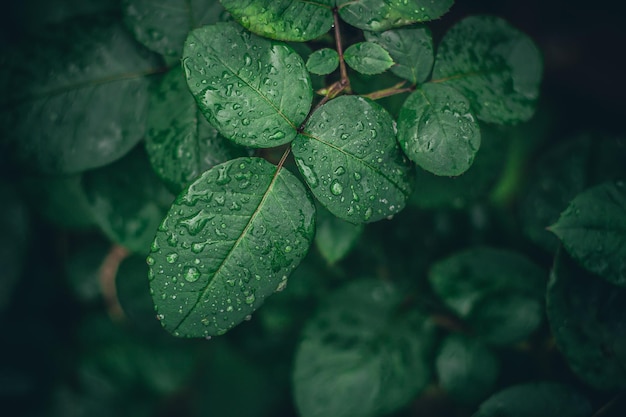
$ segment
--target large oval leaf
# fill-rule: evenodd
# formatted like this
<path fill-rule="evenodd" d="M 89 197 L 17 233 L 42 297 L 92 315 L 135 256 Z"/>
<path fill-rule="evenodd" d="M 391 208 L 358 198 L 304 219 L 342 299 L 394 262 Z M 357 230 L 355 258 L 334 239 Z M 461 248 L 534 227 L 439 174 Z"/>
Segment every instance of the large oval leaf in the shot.
<path fill-rule="evenodd" d="M 453 0 L 341 0 L 337 0 L 336 2 L 341 18 L 349 24 L 364 30 L 381 31 L 395 27 L 407 25 L 418 22 L 423 22 L 437 19 L 447 12 L 453 4 Z"/>
<path fill-rule="evenodd" d="M 542 76 L 542 60 L 540 52 L 530 38 L 500 18 L 488 16 L 473 16 L 464 19 L 449 30 L 439 45 L 432 76 L 433 80 L 453 86 L 469 98 L 479 119 L 494 123 L 512 123 L 527 120 L 533 115 Z"/>
<path fill-rule="evenodd" d="M 395 139 L 394 123 L 389 114 L 380 106 L 363 98 L 352 96 L 341 96 L 323 105 L 312 115 L 305 128 L 292 145 L 297 165 L 316 198 L 333 214 L 352 223 L 372 222 L 397 213 L 404 207 L 411 190 L 411 170 Z"/>
<path fill-rule="evenodd" d="M 296 130 L 308 114 L 312 100 L 312 91 L 310 79 L 302 58 L 286 45 L 269 41 L 252 34 L 233 24 L 220 23 L 196 29 L 190 33 L 185 43 L 183 62 L 189 87 L 204 115 L 223 136 L 245 146 L 264 148 L 277 146 L 292 141 L 297 134 Z"/>
<path fill-rule="evenodd" d="M 295 401 L 302 417 L 371 417 L 390 413 L 404 406 L 422 390 L 430 380 L 430 358 L 435 332 L 434 324 L 425 317 L 415 312 L 399 316 L 398 311 L 403 299 L 401 292 L 391 285 L 382 281 L 361 280 L 337 291 L 330 296 L 317 314 L 307 324 L 296 354 L 293 376 Z"/>
<path fill-rule="evenodd" d="M 436 175 L 453 176 L 458 176 L 469 169 L 480 146 L 480 129 L 470 109 L 469 101 L 454 88 L 439 84 L 424 84 L 409 96 L 401 109 L 398 119 L 398 140 L 402 148 L 409 158 L 424 169 Z"/>
<path fill-rule="evenodd" d="M 213 166 L 239 156 L 244 156 L 244 150 L 223 138 L 201 113 L 187 86 L 182 68 L 177 66 L 164 76 L 150 97 L 147 121 L 146 149 L 153 167 L 156 172 L 172 190 L 179 191 L 202 173 Z"/>
<path fill-rule="evenodd" d="M 82 17 L 46 31 L 44 36 L 29 41 L 28 56 L 18 59 L 10 80 L 11 88 L 3 98 L 3 112 L 14 112 L 8 127 L 7 137 L 15 143 L 19 156 L 26 164 L 46 173 L 74 173 L 105 165 L 123 156 L 143 137 L 149 81 L 146 75 L 160 70 L 158 60 L 134 40 L 123 26 L 109 17 Z"/>
<path fill-rule="evenodd" d="M 239 158 L 216 166 L 203 174 L 179 195 L 157 232 L 148 261 L 153 297 L 162 325 L 174 335 L 186 337 L 200 337 L 222 334 L 245 319 L 263 303 L 265 298 L 286 285 L 287 277 L 305 255 L 313 239 L 315 208 L 303 185 L 288 170 L 280 169 L 261 158 Z"/>
<path fill-rule="evenodd" d="M 264 37 L 280 40 L 291 41 L 306 41 L 314 39 L 326 33 L 331 29 L 333 22 L 333 14 L 334 0 L 318 0 L 314 1 L 300 0 L 221 0 L 225 9 L 229 11 L 238 22 L 252 32 Z"/>

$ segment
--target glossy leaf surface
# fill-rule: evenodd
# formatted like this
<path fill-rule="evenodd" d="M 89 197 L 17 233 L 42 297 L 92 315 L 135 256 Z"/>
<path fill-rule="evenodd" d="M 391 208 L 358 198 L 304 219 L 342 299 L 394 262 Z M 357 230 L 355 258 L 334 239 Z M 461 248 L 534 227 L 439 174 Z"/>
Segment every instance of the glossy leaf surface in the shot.
<path fill-rule="evenodd" d="M 394 312 L 402 301 L 402 294 L 390 284 L 373 280 L 356 281 L 332 294 L 306 326 L 296 354 L 293 378 L 295 401 L 302 417 L 320 417 L 324 416 L 349 417 L 377 416 L 395 411 L 404 406 L 425 387 L 430 379 L 430 369 L 429 362 L 434 335 L 434 328 L 431 322 L 416 312 L 399 317 Z"/>
<path fill-rule="evenodd" d="M 252 34 L 233 24 L 220 23 L 196 29 L 190 33 L 185 43 L 183 62 L 189 87 L 204 115 L 223 136 L 241 145 L 260 148 L 273 147 L 289 142 L 295 138 L 297 129 L 309 111 L 312 100 L 311 83 L 302 58 L 290 48 L 283 44 L 269 41 Z"/>
<path fill-rule="evenodd" d="M 337 53 L 335 50 L 328 48 L 322 48 L 312 53 L 309 57 L 306 63 L 306 66 L 309 71 L 315 74 L 324 75 L 329 74 L 337 69 L 339 62 L 339 58 Z"/>
<path fill-rule="evenodd" d="M 150 80 L 146 75 L 160 70 L 158 60 L 133 39 L 123 26 L 105 15 L 101 17 L 82 17 L 46 31 L 44 35 L 29 41 L 28 56 L 19 58 L 15 64 L 10 83 L 14 86 L 2 99 L 3 112 L 14 112 L 8 127 L 7 138 L 16 144 L 19 157 L 30 167 L 45 173 L 75 173 L 111 163 L 129 151 L 144 135 L 146 107 Z"/>
<path fill-rule="evenodd" d="M 423 22 L 437 19 L 447 12 L 453 4 L 453 0 L 337 0 L 336 2 L 341 18 L 351 25 L 364 30 L 381 31 L 395 27 L 407 25 L 418 22 Z"/>
<path fill-rule="evenodd" d="M 561 215 L 558 221 L 549 229 L 558 236 L 566 250 L 586 268 L 591 272 L 599 275 L 611 283 L 622 286 L 626 286 L 626 188 L 622 180 L 614 183 L 604 183 L 586 190 L 571 201 L 568 207 Z"/>
<path fill-rule="evenodd" d="M 390 68 L 395 63 L 389 54 L 383 47 L 376 43 L 370 42 L 359 42 L 348 47 L 344 53 L 344 57 L 346 64 L 356 71 L 368 75 L 379 74 Z"/>
<path fill-rule="evenodd" d="M 424 169 L 436 175 L 453 176 L 458 176 L 469 169 L 480 146 L 480 129 L 471 110 L 469 101 L 455 89 L 441 84 L 424 84 L 411 94 L 402 107 L 398 119 L 398 140 L 403 150 L 409 158 Z"/>
<path fill-rule="evenodd" d="M 362 224 L 352 224 L 333 215 L 324 208 L 317 210 L 318 216 L 316 226 L 315 242 L 318 249 L 326 261 L 332 265 L 346 256 L 355 245 L 362 234 L 364 228 Z"/>
<path fill-rule="evenodd" d="M 449 30 L 441 41 L 436 55 L 432 79 L 454 87 L 470 99 L 471 104 L 479 119 L 492 123 L 513 123 L 527 120 L 533 115 L 542 76 L 542 60 L 540 52 L 529 37 L 513 27 L 503 19 L 490 16 L 473 16 L 464 19 Z"/>
<path fill-rule="evenodd" d="M 495 394 L 483 403 L 473 417 L 552 417 L 556 416 L 563 417 L 585 417 L 593 414 L 590 402 L 574 389 L 562 384 L 551 382 L 540 382 L 512 386 Z"/>
<path fill-rule="evenodd" d="M 200 26 L 215 23 L 219 20 L 220 14 L 224 10 L 218 0 L 123 0 L 122 4 L 125 23 L 133 33 L 137 40 L 150 49 L 162 55 L 169 61 L 173 62 L 179 59 L 182 54 L 184 42 L 189 31 Z"/>
<path fill-rule="evenodd" d="M 289 41 L 306 41 L 314 39 L 324 34 L 330 30 L 333 23 L 332 9 L 334 5 L 334 0 L 318 0 L 314 1 L 298 0 L 220 0 L 225 9 L 229 11 L 240 24 L 252 32 L 267 38 Z"/>
<path fill-rule="evenodd" d="M 468 323 L 477 336 L 489 343 L 499 345 L 510 344 L 525 338 L 537 328 L 543 319 L 543 300 L 545 292 L 546 274 L 539 267 L 522 255 L 511 251 L 486 247 L 479 247 L 458 252 L 434 264 L 429 273 L 429 279 L 436 294 L 440 296 L 448 307 Z"/>
<path fill-rule="evenodd" d="M 187 86 L 182 68 L 177 66 L 165 75 L 153 91 L 150 97 L 147 121 L 146 147 L 152 166 L 161 179 L 173 190 L 178 192 L 202 173 L 213 166 L 239 156 L 244 156 L 244 150 L 223 138 L 201 113 Z"/>
<path fill-rule="evenodd" d="M 427 28 L 405 28 L 401 29 L 393 29 L 382 32 L 365 32 L 365 37 L 367 41 L 376 43 L 382 46 L 389 54 L 394 62 L 390 70 L 394 74 L 415 84 L 421 83 L 427 79 L 431 72 L 434 60 L 434 52 L 431 31 Z"/>
<path fill-rule="evenodd" d="M 626 303 L 626 289 L 612 285 L 583 269 L 562 250 L 559 250 L 551 273 L 547 296 L 547 309 L 548 319 L 557 345 L 571 368 L 583 381 L 597 389 L 604 390 L 626 388 L 626 311 L 623 307 Z"/>
<path fill-rule="evenodd" d="M 313 238 L 315 209 L 301 182 L 285 169 L 277 172 L 277 167 L 260 158 L 238 158 L 216 166 L 203 174 L 179 195 L 157 232 L 148 261 L 154 302 L 163 327 L 175 335 L 185 337 L 202 337 L 221 334 L 241 322 L 261 305 L 265 298 L 286 285 L 288 276 L 307 252 Z"/>
<path fill-rule="evenodd" d="M 341 96 L 321 106 L 310 118 L 304 130 L 292 144 L 292 150 L 299 169 L 316 198 L 332 213 L 338 217 L 353 223 L 373 222 L 397 213 L 404 207 L 411 190 L 411 170 L 395 139 L 393 121 L 388 113 L 380 106 L 363 98 L 352 96 Z"/>

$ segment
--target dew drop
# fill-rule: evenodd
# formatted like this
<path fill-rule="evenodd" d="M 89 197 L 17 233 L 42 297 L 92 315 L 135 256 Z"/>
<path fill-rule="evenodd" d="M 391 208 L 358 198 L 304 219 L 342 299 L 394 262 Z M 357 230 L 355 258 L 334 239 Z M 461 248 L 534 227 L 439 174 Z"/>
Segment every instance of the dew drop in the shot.
<path fill-rule="evenodd" d="M 332 194 L 337 196 L 341 194 L 343 190 L 343 186 L 336 180 L 335 180 L 331 183 L 330 190 Z"/>
<path fill-rule="evenodd" d="M 171 253 L 166 256 L 166 261 L 171 264 L 175 263 L 179 256 L 177 253 Z"/>
<path fill-rule="evenodd" d="M 185 273 L 184 278 L 187 282 L 194 282 L 198 280 L 200 276 L 200 271 L 195 267 L 188 267 Z"/>

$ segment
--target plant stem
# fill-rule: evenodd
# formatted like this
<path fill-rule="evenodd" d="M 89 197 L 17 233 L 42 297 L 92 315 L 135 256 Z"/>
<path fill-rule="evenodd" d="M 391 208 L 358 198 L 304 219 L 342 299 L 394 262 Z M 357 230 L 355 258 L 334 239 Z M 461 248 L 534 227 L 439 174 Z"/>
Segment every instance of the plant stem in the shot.
<path fill-rule="evenodd" d="M 414 86 L 404 87 L 407 81 L 401 81 L 393 86 L 388 88 L 376 91 L 368 94 L 362 95 L 363 97 L 368 98 L 372 100 L 375 100 L 394 95 L 403 93 L 408 92 L 414 91 L 416 87 Z"/>
<path fill-rule="evenodd" d="M 344 59 L 342 44 L 341 34 L 340 29 L 340 21 L 338 15 L 338 9 L 335 7 L 333 10 L 334 28 L 336 48 L 339 58 L 339 62 L 341 79 L 340 82 L 342 86 L 342 90 L 346 89 L 350 92 L 350 82 L 348 77 L 346 65 Z"/>
<path fill-rule="evenodd" d="M 104 300 L 110 317 L 115 320 L 120 320 L 124 317 L 124 313 L 119 302 L 116 289 L 115 281 L 120 263 L 130 254 L 124 247 L 117 245 L 113 245 L 101 265 L 99 272 L 99 281 Z"/>

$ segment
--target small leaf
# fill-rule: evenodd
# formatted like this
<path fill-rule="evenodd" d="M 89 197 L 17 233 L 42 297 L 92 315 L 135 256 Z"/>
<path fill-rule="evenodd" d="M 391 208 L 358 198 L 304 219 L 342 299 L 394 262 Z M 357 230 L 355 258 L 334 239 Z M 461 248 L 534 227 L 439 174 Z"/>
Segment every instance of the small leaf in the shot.
<path fill-rule="evenodd" d="M 387 51 L 381 46 L 372 42 L 359 42 L 348 47 L 344 54 L 345 61 L 350 67 L 359 72 L 365 74 L 370 75 L 382 73 L 388 69 L 394 64 L 393 60 Z"/>
<path fill-rule="evenodd" d="M 133 33 L 136 39 L 150 49 L 162 55 L 169 61 L 178 60 L 182 54 L 184 41 L 189 31 L 200 26 L 216 23 L 224 9 L 218 0 L 123 0 L 122 5 L 125 23 Z"/>
<path fill-rule="evenodd" d="M 407 25 L 418 22 L 424 22 L 439 18 L 449 10 L 454 0 L 342 0 L 337 0 L 336 2 L 341 18 L 351 25 L 364 30 L 381 31 L 395 27 Z"/>
<path fill-rule="evenodd" d="M 559 249 L 552 269 L 547 294 L 547 315 L 556 343 L 573 371 L 588 384 L 599 390 L 610 390 L 626 388 L 626 311 L 626 289 L 612 285 L 581 268 L 563 251 Z"/>
<path fill-rule="evenodd" d="M 473 16 L 464 19 L 451 28 L 441 41 L 435 60 L 432 79 L 454 87 L 470 99 L 473 109 L 481 120 L 492 123 L 514 123 L 527 120 L 533 115 L 542 76 L 542 60 L 540 52 L 530 38 L 500 18 L 488 16 Z"/>
<path fill-rule="evenodd" d="M 146 147 L 151 164 L 155 171 L 168 187 L 177 193 L 202 173 L 213 166 L 239 156 L 244 156 L 244 150 L 234 145 L 221 136 L 217 131 L 203 116 L 187 86 L 182 68 L 177 66 L 165 75 L 151 95 L 148 109 Z"/>
<path fill-rule="evenodd" d="M 304 130 L 291 145 L 298 168 L 317 199 L 335 216 L 353 223 L 373 222 L 397 213 L 404 207 L 411 190 L 411 168 L 396 142 L 392 118 L 382 107 L 366 99 L 353 96 L 341 96 L 321 106 L 310 118 Z"/>
<path fill-rule="evenodd" d="M 455 89 L 441 84 L 424 84 L 411 94 L 401 109 L 398 119 L 398 140 L 403 150 L 409 158 L 424 169 L 436 175 L 457 176 L 469 169 L 480 146 L 480 129 L 470 109 L 469 101 Z"/>
<path fill-rule="evenodd" d="M 626 188 L 622 180 L 615 183 L 604 183 L 586 190 L 571 201 L 568 207 L 561 215 L 558 221 L 549 229 L 558 236 L 566 250 L 587 269 L 591 272 L 600 276 L 610 283 L 626 287 Z"/>
<path fill-rule="evenodd" d="M 293 386 L 296 405 L 302 417 L 365 417 L 388 414 L 402 408 L 423 389 L 430 380 L 430 358 L 435 331 L 434 327 L 430 321 L 416 312 L 398 316 L 397 311 L 403 299 L 402 294 L 388 282 L 371 280 L 356 281 L 332 294 L 318 312 L 306 326 L 296 354 L 293 376 Z"/>
<path fill-rule="evenodd" d="M 444 341 L 436 360 L 436 366 L 439 383 L 444 390 L 455 400 L 465 404 L 475 404 L 481 401 L 493 390 L 499 371 L 499 362 L 492 352 L 478 341 L 458 335 L 448 335 Z"/>
<path fill-rule="evenodd" d="M 497 345 L 511 344 L 525 338 L 537 328 L 543 319 L 543 300 L 545 292 L 545 274 L 539 267 L 522 255 L 511 251 L 486 247 L 478 247 L 456 253 L 434 264 L 429 273 L 429 279 L 436 294 L 443 299 L 446 305 L 460 317 L 466 321 L 477 335 L 486 342 Z"/>
<path fill-rule="evenodd" d="M 364 228 L 362 224 L 353 224 L 345 221 L 333 215 L 325 209 L 322 208 L 317 211 L 318 214 L 315 241 L 317 247 L 325 260 L 332 265 L 346 256 L 355 245 L 362 233 Z"/>
<path fill-rule="evenodd" d="M 241 145 L 261 148 L 274 147 L 292 141 L 297 133 L 296 129 L 303 122 L 309 111 L 313 94 L 308 73 L 301 57 L 286 45 L 269 41 L 246 32 L 235 24 L 219 23 L 193 30 L 186 40 L 183 61 L 188 85 L 205 117 L 223 136 Z"/>
<path fill-rule="evenodd" d="M 333 22 L 332 8 L 335 2 L 331 0 L 316 0 L 315 2 L 303 0 L 220 0 L 225 9 L 230 12 L 237 21 L 247 29 L 256 34 L 268 38 L 287 41 L 306 41 L 314 39 L 326 33 L 331 29 Z"/>
<path fill-rule="evenodd" d="M 279 169 L 261 158 L 238 158 L 216 166 L 203 174 L 178 196 L 157 232 L 148 261 L 154 302 L 163 326 L 176 336 L 199 337 L 222 334 L 242 321 L 259 307 L 269 295 L 285 287 L 289 275 L 307 252 L 313 239 L 315 208 L 301 182 L 285 169 Z"/>
<path fill-rule="evenodd" d="M 315 74 L 324 75 L 329 74 L 336 70 L 339 64 L 339 58 L 337 53 L 335 50 L 328 48 L 324 48 L 316 51 L 311 54 L 306 62 L 306 66 L 309 71 Z"/>
<path fill-rule="evenodd" d="M 540 382 L 517 385 L 505 389 L 495 394 L 483 403 L 473 417 L 556 417 L 586 417 L 592 414 L 591 405 L 587 399 L 570 387 L 562 384 L 551 382 Z"/>
<path fill-rule="evenodd" d="M 365 32 L 365 36 L 366 40 L 380 45 L 388 52 L 395 64 L 391 68 L 392 73 L 415 84 L 421 83 L 426 80 L 431 72 L 434 60 L 434 51 L 431 31 L 427 28 L 408 28 L 406 29 L 394 29 L 383 32 Z"/>

